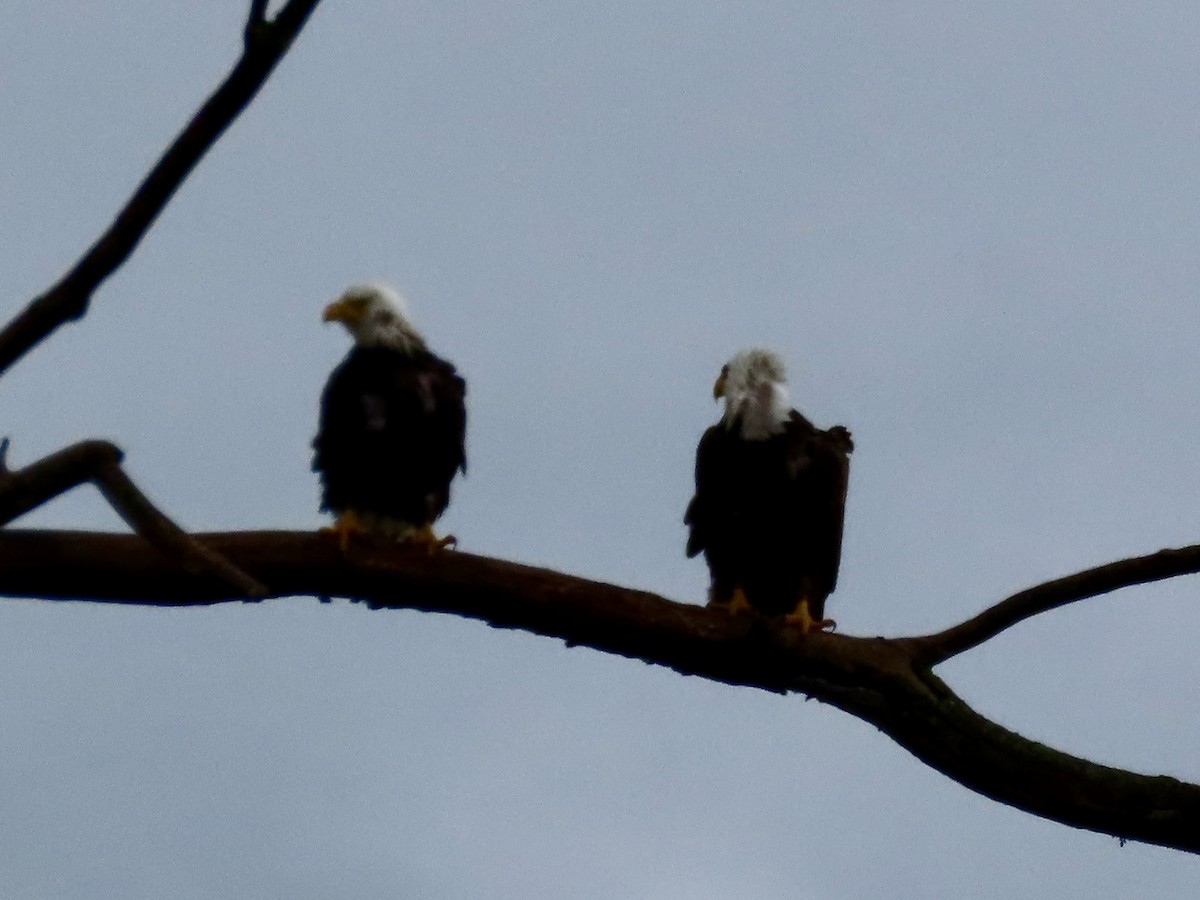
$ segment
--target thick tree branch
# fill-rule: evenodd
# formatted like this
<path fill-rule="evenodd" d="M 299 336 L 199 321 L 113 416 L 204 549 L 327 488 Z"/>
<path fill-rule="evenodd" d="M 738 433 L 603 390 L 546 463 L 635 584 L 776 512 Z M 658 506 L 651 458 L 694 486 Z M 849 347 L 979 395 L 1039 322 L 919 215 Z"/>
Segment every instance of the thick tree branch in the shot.
<path fill-rule="evenodd" d="M 110 442 L 95 440 L 83 441 L 58 451 L 16 471 L 7 470 L 5 458 L 8 442 L 6 438 L 0 445 L 0 527 L 86 481 L 95 484 L 112 507 L 134 531 L 190 576 L 207 576 L 238 591 L 244 598 L 261 598 L 267 594 L 266 587 L 208 547 L 192 538 L 152 504 L 121 469 L 122 452 Z"/>
<path fill-rule="evenodd" d="M 923 664 L 932 666 L 979 645 L 1024 619 L 1077 601 L 1102 595 L 1123 588 L 1200 572 L 1200 544 L 1178 549 L 1166 549 L 1153 554 L 1114 562 L 1037 585 L 1017 593 L 968 620 L 938 633 L 911 639 L 912 647 Z"/>
<path fill-rule="evenodd" d="M 920 639 L 861 638 L 823 633 L 804 637 L 792 629 L 772 629 L 755 619 L 673 602 L 658 596 L 536 568 L 456 552 L 431 555 L 403 548 L 355 548 L 344 558 L 330 539 L 309 533 L 253 532 L 199 535 L 198 540 L 271 586 L 272 596 L 345 596 L 378 608 L 404 608 L 477 618 L 495 627 L 520 629 L 729 684 L 810 695 L 872 723 L 923 761 L 962 784 L 996 800 L 1068 825 L 1200 854 L 1200 787 L 1163 776 L 1146 776 L 1091 763 L 1027 740 L 978 715 L 931 672 L 920 657 Z M 220 585 L 186 576 L 133 537 L 93 533 L 11 531 L 0 531 L 0 595 L 176 606 L 217 603 L 233 599 Z"/>
<path fill-rule="evenodd" d="M 246 26 L 244 52 L 221 86 L 210 96 L 142 182 L 108 229 L 60 281 L 35 299 L 0 332 L 0 375 L 62 324 L 85 316 L 93 293 L 129 257 L 179 187 L 222 134 L 252 100 L 299 33 L 320 0 L 289 0 L 272 21 L 265 18 L 266 3 L 253 0 Z"/>

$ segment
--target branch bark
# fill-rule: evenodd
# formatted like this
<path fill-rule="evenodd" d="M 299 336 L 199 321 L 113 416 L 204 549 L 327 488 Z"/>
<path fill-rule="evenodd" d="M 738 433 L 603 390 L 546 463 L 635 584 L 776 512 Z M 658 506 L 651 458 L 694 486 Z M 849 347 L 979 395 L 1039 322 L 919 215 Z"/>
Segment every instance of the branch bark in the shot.
<path fill-rule="evenodd" d="M 270 586 L 273 596 L 345 596 L 373 607 L 440 612 L 481 620 L 494 627 L 524 630 L 720 682 L 777 692 L 806 694 L 874 724 L 924 762 L 971 789 L 999 801 L 1055 821 L 1117 837 L 1200 853 L 1200 787 L 1165 776 L 1146 776 L 1085 761 L 1022 737 L 980 716 L 929 670 L 921 639 L 861 638 L 835 634 L 800 635 L 792 628 L 772 628 L 757 619 L 679 603 L 648 593 L 460 552 L 435 554 L 394 547 L 354 547 L 344 557 L 325 536 L 298 532 L 249 532 L 197 535 L 198 540 Z M 107 533 L 0 531 L 0 595 L 172 606 L 211 604 L 238 599 L 214 582 L 194 579 L 170 565 L 135 538 Z"/>
<path fill-rule="evenodd" d="M 244 50 L 234 68 L 168 148 L 125 205 L 109 228 L 55 285 L 37 297 L 0 332 L 0 375 L 60 326 L 85 315 L 94 292 L 130 256 L 181 184 L 234 120 L 247 107 L 292 44 L 320 0 L 289 0 L 272 20 L 265 18 L 267 3 L 253 0 L 246 24 Z"/>

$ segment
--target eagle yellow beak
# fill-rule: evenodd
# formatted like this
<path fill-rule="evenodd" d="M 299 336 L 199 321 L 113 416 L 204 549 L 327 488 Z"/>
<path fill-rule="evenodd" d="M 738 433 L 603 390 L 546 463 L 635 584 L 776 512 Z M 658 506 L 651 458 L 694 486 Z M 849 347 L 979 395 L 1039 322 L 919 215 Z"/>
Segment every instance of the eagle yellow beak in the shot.
<path fill-rule="evenodd" d="M 322 322 L 341 322 L 348 323 L 360 320 L 365 312 L 366 305 L 360 298 L 342 298 L 328 305 L 324 310 L 322 316 Z"/>
<path fill-rule="evenodd" d="M 718 400 L 725 395 L 728 373 L 726 369 L 723 369 L 713 385 L 713 396 L 714 400 Z"/>

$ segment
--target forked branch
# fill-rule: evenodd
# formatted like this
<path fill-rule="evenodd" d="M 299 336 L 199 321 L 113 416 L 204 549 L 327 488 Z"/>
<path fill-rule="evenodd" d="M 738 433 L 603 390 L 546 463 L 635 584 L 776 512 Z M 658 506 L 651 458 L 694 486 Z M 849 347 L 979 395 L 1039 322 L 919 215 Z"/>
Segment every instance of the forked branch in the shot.
<path fill-rule="evenodd" d="M 212 578 L 241 594 L 243 599 L 256 599 L 266 596 L 266 587 L 204 544 L 191 537 L 156 507 L 121 469 L 122 452 L 110 442 L 95 440 L 83 441 L 58 451 L 14 472 L 6 467 L 7 438 L 0 442 L 0 527 L 79 485 L 90 482 L 94 484 L 117 513 L 134 531 L 185 572 L 193 577 Z"/>
<path fill-rule="evenodd" d="M 874 724 L 924 762 L 962 784 L 993 799 L 1068 825 L 1200 854 L 1200 787 L 1165 776 L 1147 776 L 1091 763 L 1028 740 L 980 716 L 938 679 L 920 657 L 920 641 L 816 634 L 804 638 L 793 629 L 768 627 L 754 618 L 674 602 L 658 596 L 550 571 L 457 552 L 434 554 L 395 547 L 355 548 L 344 557 L 333 540 L 309 532 L 248 532 L 197 536 L 204 544 L 271 586 L 271 596 L 343 596 L 375 607 L 439 612 L 479 619 L 495 627 L 520 629 L 725 683 L 814 697 Z M 0 533 L 0 595 L 174 606 L 218 603 L 239 598 L 211 583 L 188 577 L 132 537 L 91 533 L 4 531 Z"/>
<path fill-rule="evenodd" d="M 273 20 L 267 18 L 268 0 L 252 0 L 244 32 L 244 52 L 235 67 L 164 153 L 105 232 L 55 285 L 32 301 L 0 333 L 0 375 L 62 324 L 85 315 L 94 292 L 131 254 L 190 172 L 254 97 L 305 24 L 320 0 L 288 0 Z M 265 586 L 187 535 L 149 501 L 121 469 L 121 453 L 112 443 L 84 440 L 13 473 L 5 464 L 8 440 L 0 444 L 0 527 L 81 483 L 93 482 L 130 526 L 191 576 L 211 576 L 250 598 L 265 595 Z"/>

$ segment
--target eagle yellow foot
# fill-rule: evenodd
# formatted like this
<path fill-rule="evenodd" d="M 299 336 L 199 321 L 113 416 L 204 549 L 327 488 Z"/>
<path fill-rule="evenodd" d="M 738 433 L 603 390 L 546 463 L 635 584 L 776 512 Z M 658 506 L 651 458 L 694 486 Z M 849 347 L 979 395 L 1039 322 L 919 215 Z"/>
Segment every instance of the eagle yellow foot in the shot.
<path fill-rule="evenodd" d="M 339 548 L 343 553 L 347 551 L 352 538 L 364 536 L 368 533 L 366 528 L 358 516 L 352 511 L 343 511 L 337 515 L 335 522 L 332 526 L 321 528 L 319 532 L 336 536 Z"/>
<path fill-rule="evenodd" d="M 439 539 L 432 528 L 432 524 L 425 524 L 418 528 L 408 536 L 404 543 L 425 549 L 430 554 L 455 547 L 458 542 L 456 536 L 448 535 Z"/>
<path fill-rule="evenodd" d="M 724 609 L 733 615 L 737 615 L 752 611 L 752 608 L 746 597 L 744 590 L 740 586 L 735 588 L 732 594 L 727 598 L 714 596 L 710 598 L 709 606 Z"/>
<path fill-rule="evenodd" d="M 786 624 L 799 627 L 802 633 L 806 635 L 814 631 L 830 631 L 836 627 L 836 622 L 831 619 L 825 619 L 817 620 L 813 618 L 809 609 L 809 602 L 806 598 L 799 601 L 794 611 L 783 618 Z"/>

